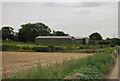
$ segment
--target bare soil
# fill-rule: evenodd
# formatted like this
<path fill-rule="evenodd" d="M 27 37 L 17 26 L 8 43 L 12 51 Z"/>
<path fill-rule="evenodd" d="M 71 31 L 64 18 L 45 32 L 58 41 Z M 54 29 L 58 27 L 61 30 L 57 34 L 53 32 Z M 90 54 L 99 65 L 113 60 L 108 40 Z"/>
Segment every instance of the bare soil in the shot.
<path fill-rule="evenodd" d="M 0 51 L 0 81 L 1 81 L 2 77 L 2 55 Z"/>
<path fill-rule="evenodd" d="M 2 69 L 3 67 L 2 74 L 4 76 L 9 76 L 9 75 L 18 71 L 25 70 L 31 68 L 36 67 L 38 63 L 40 63 L 44 66 L 48 64 L 53 64 L 57 62 L 62 62 L 64 60 L 69 60 L 74 59 L 83 58 L 89 55 L 93 55 L 93 54 L 73 53 L 51 53 L 45 52 L 47 53 L 43 52 L 45 53 L 37 52 L 2 52 Z"/>
<path fill-rule="evenodd" d="M 119 81 L 120 81 L 120 54 L 118 55 L 118 79 L 119 79 Z M 120 53 L 120 52 L 119 52 Z"/>
<path fill-rule="evenodd" d="M 79 73 L 75 73 L 77 74 L 73 74 L 64 78 L 65 79 L 78 79 L 78 77 L 82 76 L 86 76 L 86 75 Z"/>
<path fill-rule="evenodd" d="M 108 79 L 118 79 L 118 57 L 117 57 L 115 65 L 111 71 L 108 76 Z"/>

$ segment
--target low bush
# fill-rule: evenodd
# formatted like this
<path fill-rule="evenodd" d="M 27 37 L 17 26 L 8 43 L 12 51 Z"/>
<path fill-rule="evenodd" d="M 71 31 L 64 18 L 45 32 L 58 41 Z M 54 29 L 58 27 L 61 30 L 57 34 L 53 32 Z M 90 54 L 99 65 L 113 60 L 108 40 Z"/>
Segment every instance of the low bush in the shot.
<path fill-rule="evenodd" d="M 80 45 L 78 49 L 103 49 L 109 47 L 109 45 Z"/>
<path fill-rule="evenodd" d="M 78 72 L 84 74 L 86 76 L 78 76 L 79 79 L 105 79 L 105 77 L 103 73 L 95 66 L 91 65 L 87 65 L 89 66 L 82 66 L 79 70 Z"/>
<path fill-rule="evenodd" d="M 21 48 L 15 45 L 2 45 L 2 51 L 6 51 L 17 50 Z"/>
<path fill-rule="evenodd" d="M 7 44 L 8 45 L 4 44 L 2 46 L 1 44 L 2 51 L 27 51 L 25 52 L 29 51 L 27 52 L 31 51 L 42 52 L 60 52 L 65 51 L 65 48 L 59 47 L 55 47 L 51 45 L 44 47 L 46 46 L 42 47 L 44 46 L 30 46 L 32 47 L 28 46 L 19 46 Z"/>
<path fill-rule="evenodd" d="M 80 49 L 90 49 L 88 45 L 83 45 L 78 48 Z"/>
<path fill-rule="evenodd" d="M 37 52 L 48 52 L 47 47 L 42 47 L 36 46 L 38 47 L 32 47 L 31 49 L 36 51 Z"/>

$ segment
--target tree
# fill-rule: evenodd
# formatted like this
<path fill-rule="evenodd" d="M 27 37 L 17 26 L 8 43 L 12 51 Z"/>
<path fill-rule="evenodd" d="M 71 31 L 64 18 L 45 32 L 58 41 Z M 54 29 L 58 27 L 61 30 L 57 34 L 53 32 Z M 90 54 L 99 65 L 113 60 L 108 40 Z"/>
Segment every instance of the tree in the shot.
<path fill-rule="evenodd" d="M 113 38 L 111 39 L 113 44 L 120 46 L 120 39 L 118 38 Z"/>
<path fill-rule="evenodd" d="M 53 36 L 68 36 L 70 35 L 66 34 L 62 31 L 53 31 Z"/>
<path fill-rule="evenodd" d="M 90 44 L 99 44 L 99 41 L 102 40 L 102 37 L 99 33 L 95 32 L 96 33 L 92 33 L 89 37 L 90 41 Z"/>
<path fill-rule="evenodd" d="M 1 31 L 2 29 L 2 39 L 5 40 L 13 40 L 14 38 L 14 31 L 12 30 L 15 30 L 11 27 L 7 26 L 6 27 L 2 27 Z"/>
<path fill-rule="evenodd" d="M 51 29 L 49 27 L 42 23 L 27 23 L 29 24 L 24 24 L 20 26 L 23 27 L 19 29 L 18 36 L 20 40 L 20 41 L 27 42 L 34 42 L 35 41 L 35 37 L 40 36 L 49 36 L 51 31 Z"/>
<path fill-rule="evenodd" d="M 0 30 L 0 41 L 2 41 L 2 30 Z"/>
<path fill-rule="evenodd" d="M 14 32 L 14 41 L 19 41 L 18 34 L 18 32 Z"/>
<path fill-rule="evenodd" d="M 102 40 L 102 36 L 98 33 L 96 32 L 94 33 L 93 33 L 89 36 L 90 40 Z"/>

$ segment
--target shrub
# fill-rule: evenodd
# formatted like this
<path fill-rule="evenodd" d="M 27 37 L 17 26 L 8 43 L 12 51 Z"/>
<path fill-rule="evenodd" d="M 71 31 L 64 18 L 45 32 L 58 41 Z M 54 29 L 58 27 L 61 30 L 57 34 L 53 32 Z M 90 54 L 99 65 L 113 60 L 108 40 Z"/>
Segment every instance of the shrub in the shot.
<path fill-rule="evenodd" d="M 80 49 L 89 49 L 89 46 L 87 45 L 83 45 L 78 48 Z"/>
<path fill-rule="evenodd" d="M 21 48 L 15 45 L 2 45 L 2 51 L 8 51 L 20 49 Z"/>
<path fill-rule="evenodd" d="M 110 44 L 110 47 L 115 47 L 117 45 L 113 44 Z"/>
<path fill-rule="evenodd" d="M 48 52 L 47 47 L 33 47 L 31 48 L 37 52 Z"/>
<path fill-rule="evenodd" d="M 48 52 L 55 52 L 56 50 L 56 48 L 52 45 L 48 45 L 47 48 Z"/>
<path fill-rule="evenodd" d="M 32 49 L 28 46 L 24 46 L 22 47 L 21 48 L 21 49 L 25 50 L 29 50 Z"/>

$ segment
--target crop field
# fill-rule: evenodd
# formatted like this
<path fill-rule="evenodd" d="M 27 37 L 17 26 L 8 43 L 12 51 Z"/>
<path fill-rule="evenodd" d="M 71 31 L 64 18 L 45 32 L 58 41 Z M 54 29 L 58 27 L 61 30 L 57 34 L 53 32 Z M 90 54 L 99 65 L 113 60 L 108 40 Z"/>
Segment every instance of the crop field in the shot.
<path fill-rule="evenodd" d="M 2 52 L 2 56 L 3 66 L 4 70 L 3 68 L 3 76 L 7 76 L 6 77 L 13 73 L 17 72 L 18 71 L 25 70 L 31 68 L 36 67 L 38 63 L 41 63 L 44 68 L 46 65 L 55 64 L 57 61 L 57 63 L 61 63 L 65 60 L 69 60 L 81 58 L 87 57 L 89 55 L 94 55 L 92 54 L 87 54 L 83 53 L 85 54 L 79 53 L 51 53 L 53 52 L 49 53 L 45 52 L 44 53 L 38 52 Z"/>

